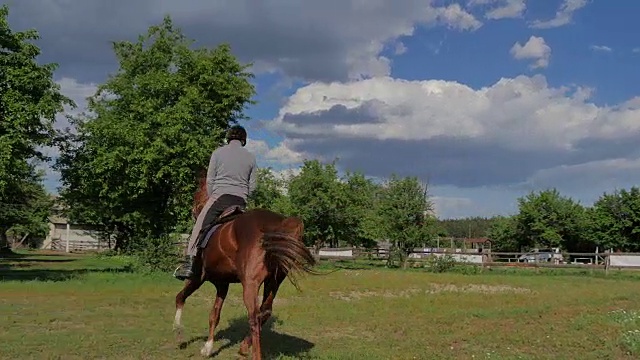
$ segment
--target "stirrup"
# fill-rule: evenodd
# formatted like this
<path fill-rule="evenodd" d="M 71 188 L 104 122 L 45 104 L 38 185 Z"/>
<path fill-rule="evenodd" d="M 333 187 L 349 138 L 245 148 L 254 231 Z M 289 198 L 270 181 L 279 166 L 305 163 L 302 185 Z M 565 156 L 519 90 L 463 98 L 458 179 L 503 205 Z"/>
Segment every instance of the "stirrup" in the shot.
<path fill-rule="evenodd" d="M 182 264 L 175 269 L 173 273 L 173 277 L 177 279 L 182 281 L 187 280 L 193 276 L 194 274 L 193 270 L 188 270 L 191 272 L 190 276 L 177 276 L 178 271 L 179 271 L 182 266 Z"/>
<path fill-rule="evenodd" d="M 172 276 L 177 278 L 176 275 L 178 271 L 181 267 L 181 265 L 179 265 L 179 267 L 178 265 L 174 271 Z"/>

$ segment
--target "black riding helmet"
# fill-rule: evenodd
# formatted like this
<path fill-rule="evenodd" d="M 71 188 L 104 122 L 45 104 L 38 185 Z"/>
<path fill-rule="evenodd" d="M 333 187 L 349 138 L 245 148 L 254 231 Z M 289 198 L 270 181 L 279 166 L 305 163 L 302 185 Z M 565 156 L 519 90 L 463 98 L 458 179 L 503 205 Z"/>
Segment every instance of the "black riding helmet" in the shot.
<path fill-rule="evenodd" d="M 228 129 L 226 139 L 227 139 L 227 143 L 231 142 L 233 140 L 238 140 L 242 143 L 242 147 L 246 145 L 247 135 L 247 133 L 243 126 L 238 125 L 234 125 Z"/>

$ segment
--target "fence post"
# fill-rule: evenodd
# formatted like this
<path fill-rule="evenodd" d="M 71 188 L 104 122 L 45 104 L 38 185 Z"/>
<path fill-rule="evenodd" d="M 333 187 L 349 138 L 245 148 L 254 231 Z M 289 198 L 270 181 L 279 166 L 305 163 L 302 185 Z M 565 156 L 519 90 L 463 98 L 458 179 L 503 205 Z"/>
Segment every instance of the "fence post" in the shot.
<path fill-rule="evenodd" d="M 605 276 L 607 276 L 609 272 L 610 260 L 610 254 L 606 254 L 605 261 Z"/>
<path fill-rule="evenodd" d="M 68 221 L 67 220 L 66 229 L 66 243 L 65 250 L 68 254 L 70 250 L 70 225 Z"/>

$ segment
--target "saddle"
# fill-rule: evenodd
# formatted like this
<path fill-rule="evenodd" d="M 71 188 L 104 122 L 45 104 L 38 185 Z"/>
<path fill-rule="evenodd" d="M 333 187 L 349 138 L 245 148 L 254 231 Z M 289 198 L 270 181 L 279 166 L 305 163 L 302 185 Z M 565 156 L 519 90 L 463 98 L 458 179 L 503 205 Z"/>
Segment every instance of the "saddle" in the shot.
<path fill-rule="evenodd" d="M 241 206 L 237 205 L 233 205 L 228 207 L 215 219 L 209 224 L 205 224 L 203 227 L 198 240 L 199 248 L 204 249 L 207 245 L 209 240 L 215 232 L 221 225 L 230 221 L 234 219 L 245 212 L 245 211 Z"/>

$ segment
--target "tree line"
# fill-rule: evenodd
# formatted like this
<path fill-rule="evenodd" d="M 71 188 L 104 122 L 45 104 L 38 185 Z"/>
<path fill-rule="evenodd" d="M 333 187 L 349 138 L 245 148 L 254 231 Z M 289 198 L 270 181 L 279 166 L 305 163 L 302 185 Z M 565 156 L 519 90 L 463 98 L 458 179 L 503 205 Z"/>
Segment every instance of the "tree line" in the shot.
<path fill-rule="evenodd" d="M 61 176 L 58 201 L 67 207 L 66 215 L 72 222 L 92 226 L 114 240 L 118 252 L 145 251 L 158 245 L 158 240 L 171 234 L 188 232 L 193 222 L 190 209 L 197 184 L 196 178 L 207 165 L 212 150 L 223 144 L 225 131 L 238 121 L 248 119 L 244 112 L 254 101 L 255 90 L 248 64 L 239 63 L 226 43 L 212 48 L 198 48 L 166 17 L 134 41 L 115 41 L 112 45 L 119 66 L 88 100 L 86 112 L 69 118 L 70 129 L 55 129 L 55 118 L 65 107 L 76 107 L 73 101 L 63 95 L 53 79 L 56 64 L 38 64 L 39 48 L 31 42 L 39 38 L 37 31 L 13 32 L 8 25 L 8 6 L 0 7 L 0 183 L 0 248 L 8 247 L 8 237 L 44 236 L 53 201 L 42 185 L 43 174 L 37 166 L 50 161 Z M 435 216 L 428 186 L 416 178 L 393 175 L 377 182 L 359 173 L 339 174 L 336 162 L 325 163 L 307 159 L 296 176 L 280 178 L 269 168 L 260 169 L 258 187 L 250 199 L 249 207 L 264 207 L 284 214 L 302 217 L 305 224 L 305 240 L 309 246 L 350 246 L 371 247 L 386 240 L 401 260 L 416 246 L 435 246 L 438 237 L 489 237 L 494 250 L 514 251 L 533 246 L 558 246 L 570 251 L 591 251 L 595 246 L 633 252 L 640 243 L 640 194 L 637 188 L 605 194 L 591 207 L 585 207 L 552 189 L 530 194 L 518 200 L 519 212 L 513 216 L 440 220 Z M 53 161 L 41 150 L 47 146 L 58 148 L 59 156 Z"/>
<path fill-rule="evenodd" d="M 278 179 L 270 169 L 261 169 L 258 188 L 252 199 L 252 206 L 266 207 L 284 213 L 301 216 L 310 229 L 309 242 L 317 241 L 328 246 L 374 246 L 380 240 L 403 243 L 405 252 L 411 247 L 435 247 L 439 238 L 488 238 L 493 251 L 515 252 L 528 251 L 532 248 L 558 248 L 570 252 L 589 252 L 609 250 L 631 252 L 640 252 L 640 188 L 634 187 L 603 194 L 592 206 L 586 206 L 552 188 L 529 193 L 517 199 L 518 212 L 510 216 L 474 217 L 459 219 L 438 219 L 431 214 L 433 204 L 424 187 L 416 178 L 401 178 L 393 176 L 386 182 L 375 182 L 358 173 L 350 173 L 338 178 L 334 163 L 324 165 L 316 160 L 305 162 L 299 175 L 287 179 Z M 413 234 L 412 221 L 402 223 L 399 219 L 418 219 L 421 210 L 426 215 L 421 221 L 424 228 Z M 440 241 L 442 247 L 446 242 Z"/>

